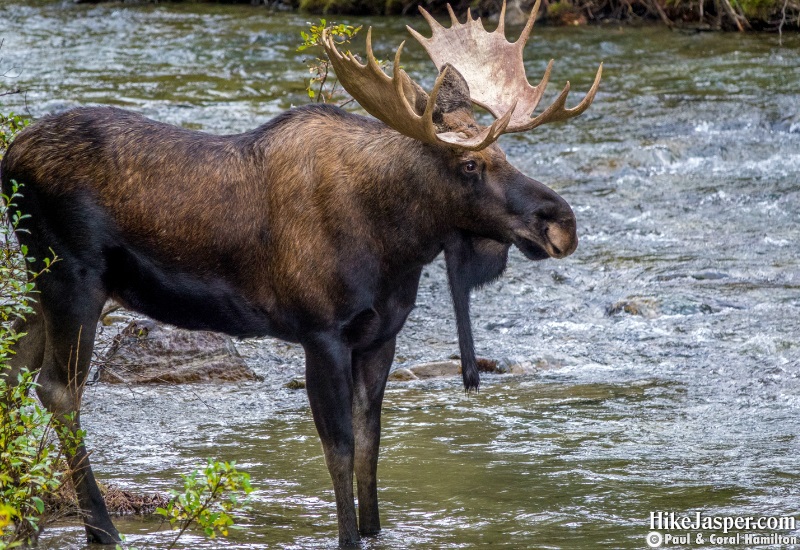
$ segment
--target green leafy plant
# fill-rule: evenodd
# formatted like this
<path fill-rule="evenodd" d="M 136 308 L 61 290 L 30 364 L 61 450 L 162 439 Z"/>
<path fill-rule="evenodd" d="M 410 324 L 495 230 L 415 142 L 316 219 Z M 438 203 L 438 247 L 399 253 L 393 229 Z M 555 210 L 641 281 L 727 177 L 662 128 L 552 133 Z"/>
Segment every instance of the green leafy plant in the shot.
<path fill-rule="evenodd" d="M 329 33 L 340 48 L 349 44 L 353 37 L 361 30 L 362 26 L 354 27 L 350 25 L 329 23 L 324 19 L 320 19 L 319 24 L 310 24 L 308 32 L 301 31 L 302 43 L 296 48 L 299 52 L 310 50 L 317 52 L 316 57 L 306 61 L 311 75 L 306 88 L 309 98 L 317 102 L 330 102 L 334 97 L 338 81 L 332 73 L 330 62 L 324 52 L 324 48 L 322 44 L 322 32 L 327 29 Z M 343 53 L 350 54 L 349 50 L 345 49 Z M 326 89 L 326 84 L 330 84 L 330 88 Z"/>
<path fill-rule="evenodd" d="M 77 448 L 84 435 L 81 431 L 73 435 L 54 421 L 53 415 L 42 407 L 30 394 L 36 385 L 34 373 L 25 370 L 18 374 L 17 384 L 9 384 L 6 379 L 0 378 L 0 498 L 0 550 L 35 543 L 44 522 L 48 519 L 45 503 L 49 496 L 57 492 L 65 475 L 64 452 Z M 58 445 L 57 435 L 62 435 L 64 444 Z"/>
<path fill-rule="evenodd" d="M 169 548 L 173 548 L 181 536 L 191 525 L 196 523 L 210 539 L 218 535 L 227 536 L 230 529 L 236 528 L 233 516 L 246 510 L 249 500 L 248 496 L 252 491 L 249 475 L 236 469 L 235 462 L 221 462 L 209 460 L 205 468 L 184 476 L 184 492 L 172 491 L 172 501 L 164 508 L 159 508 L 155 511 L 169 520 L 171 526 L 179 531 Z"/>
<path fill-rule="evenodd" d="M 17 133 L 26 127 L 30 123 L 30 119 L 12 112 L 7 114 L 0 113 L 0 158 L 2 158 L 2 153 L 6 150 Z"/>
<path fill-rule="evenodd" d="M 45 500 L 57 491 L 65 474 L 63 463 L 64 453 L 76 448 L 84 435 L 80 433 L 70 435 L 32 395 L 36 386 L 34 373 L 24 370 L 14 375 L 10 370 L 9 359 L 14 353 L 12 347 L 23 335 L 14 324 L 17 319 L 33 314 L 32 304 L 35 280 L 49 269 L 56 256 L 44 259 L 42 269 L 36 273 L 27 268 L 34 260 L 28 256 L 28 250 L 16 240 L 14 232 L 20 230 L 19 224 L 28 217 L 14 207 L 16 199 L 21 198 L 21 186 L 12 180 L 10 195 L 0 195 L 0 550 L 34 543 L 46 519 Z M 27 126 L 28 120 L 17 114 L 0 114 L 0 159 L 18 132 Z M 59 446 L 57 438 L 63 435 L 64 447 Z"/>
<path fill-rule="evenodd" d="M 24 370 L 11 380 L 9 360 L 13 353 L 12 347 L 24 334 L 17 332 L 14 322 L 17 318 L 33 314 L 31 303 L 35 280 L 50 267 L 54 258 L 45 259 L 42 271 L 30 272 L 25 261 L 32 262 L 25 245 L 19 245 L 13 234 L 26 216 L 14 208 L 14 200 L 20 197 L 20 186 L 13 181 L 10 195 L 2 195 L 0 202 L 0 500 L 0 550 L 34 543 L 41 529 L 45 513 L 45 499 L 59 489 L 63 475 L 63 452 L 75 449 L 83 436 L 82 432 L 71 436 L 32 396 L 35 386 L 35 373 Z M 9 127 L 2 128 L 3 150 L 23 124 L 14 123 Z M 62 435 L 67 447 L 63 451 L 57 441 L 57 435 Z M 5 122 L 14 117 L 2 117 Z"/>

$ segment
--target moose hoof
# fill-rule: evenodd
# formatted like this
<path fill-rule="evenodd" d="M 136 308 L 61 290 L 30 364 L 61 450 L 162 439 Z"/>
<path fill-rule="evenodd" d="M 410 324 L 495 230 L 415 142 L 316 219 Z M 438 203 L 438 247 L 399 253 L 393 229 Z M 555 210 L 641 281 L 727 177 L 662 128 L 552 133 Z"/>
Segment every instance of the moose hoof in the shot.
<path fill-rule="evenodd" d="M 355 537 L 339 538 L 339 548 L 356 548 L 361 547 L 360 537 L 357 534 Z"/>
<path fill-rule="evenodd" d="M 86 527 L 87 541 L 90 544 L 115 545 L 121 542 L 121 539 L 117 530 L 113 527 L 109 530 L 104 530 L 97 528 L 90 528 Z"/>

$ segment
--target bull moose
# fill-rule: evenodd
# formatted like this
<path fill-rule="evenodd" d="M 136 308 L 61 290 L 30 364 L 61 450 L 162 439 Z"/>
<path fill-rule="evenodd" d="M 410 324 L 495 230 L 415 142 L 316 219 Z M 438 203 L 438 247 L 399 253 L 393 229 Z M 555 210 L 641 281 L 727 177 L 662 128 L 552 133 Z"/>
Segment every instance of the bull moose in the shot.
<path fill-rule="evenodd" d="M 479 388 L 469 316 L 469 291 L 501 275 L 512 243 L 529 259 L 563 258 L 577 249 L 576 219 L 569 205 L 554 191 L 514 169 L 496 143 L 500 135 L 574 117 L 590 107 L 599 86 L 602 64 L 587 95 L 574 109 L 565 108 L 569 82 L 551 106 L 533 117 L 549 78 L 552 60 L 538 86 L 529 85 L 521 56 L 539 8 L 538 0 L 517 42 L 505 38 L 503 6 L 497 30 L 488 33 L 470 13 L 462 24 L 448 6 L 453 24 L 446 28 L 421 9 L 433 32 L 429 39 L 409 28 L 440 70 L 430 95 L 400 68 L 401 44 L 396 53 L 391 78 L 376 64 L 368 32 L 366 64 L 339 52 L 331 35 L 323 33 L 322 42 L 341 84 L 375 120 L 324 104 L 291 109 L 256 129 L 237 135 L 216 136 L 160 123 L 114 107 L 78 108 L 42 119 L 18 135 L 0 165 L 3 190 L 8 194 L 14 180 L 25 185 L 18 207 L 29 215 L 17 237 L 35 258 L 45 258 L 52 249 L 60 259 L 37 283 L 36 312 L 16 325 L 28 335 L 17 343 L 11 371 L 40 368 L 37 391 L 43 405 L 75 431 L 80 427 L 79 409 L 101 309 L 108 298 L 160 321 L 188 329 L 220 331 L 237 337 L 272 336 L 301 344 L 305 350 L 307 394 L 335 491 L 340 544 L 348 546 L 380 531 L 376 481 L 382 397 L 395 350 L 395 338 L 413 308 L 423 267 L 444 252 L 458 330 L 465 389 Z M 90 467 L 86 447 L 80 446 L 69 459 L 89 542 L 112 544 L 119 540 Z M 496 118 L 489 127 L 477 124 L 472 104 L 481 106 Z M 353 475 L 357 481 L 358 518 L 354 502 Z"/>

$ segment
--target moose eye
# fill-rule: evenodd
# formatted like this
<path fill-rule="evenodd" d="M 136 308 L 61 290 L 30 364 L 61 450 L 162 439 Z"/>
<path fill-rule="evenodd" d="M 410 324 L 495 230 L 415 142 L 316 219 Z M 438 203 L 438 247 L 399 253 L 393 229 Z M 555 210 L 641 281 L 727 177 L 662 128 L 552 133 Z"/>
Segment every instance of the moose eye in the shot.
<path fill-rule="evenodd" d="M 471 174 L 477 172 L 478 168 L 478 166 L 477 162 L 471 160 L 464 163 L 463 168 L 464 172 L 468 174 Z"/>

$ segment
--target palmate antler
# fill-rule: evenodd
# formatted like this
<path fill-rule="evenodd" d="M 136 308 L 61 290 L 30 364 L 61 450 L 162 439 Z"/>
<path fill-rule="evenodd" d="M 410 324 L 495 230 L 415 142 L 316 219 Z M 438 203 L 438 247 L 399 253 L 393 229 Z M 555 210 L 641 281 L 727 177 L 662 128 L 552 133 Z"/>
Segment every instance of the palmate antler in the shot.
<path fill-rule="evenodd" d="M 327 32 L 323 32 L 323 43 L 336 73 L 344 88 L 371 114 L 399 132 L 427 143 L 442 143 L 470 150 L 479 150 L 489 146 L 504 133 L 527 131 L 545 123 L 566 120 L 582 113 L 590 106 L 598 89 L 602 71 L 602 63 L 587 96 L 573 109 L 564 108 L 570 87 L 569 82 L 551 105 L 536 117 L 531 116 L 541 100 L 550 75 L 553 61 L 549 63 L 541 82 L 536 86 L 530 85 L 525 74 L 522 52 L 532 29 L 540 4 L 537 0 L 526 25 L 517 41 L 509 43 L 504 35 L 505 0 L 502 8 L 498 26 L 493 33 L 485 31 L 480 19 L 473 20 L 468 9 L 466 23 L 460 23 L 448 3 L 452 24 L 449 28 L 442 27 L 424 8 L 419 8 L 433 31 L 429 40 L 408 26 L 409 32 L 419 41 L 441 72 L 428 99 L 424 112 L 420 117 L 409 102 L 414 85 L 409 76 L 400 67 L 400 57 L 404 42 L 399 47 L 394 60 L 394 76 L 390 78 L 379 67 L 372 52 L 370 28 L 367 38 L 367 65 L 360 64 L 352 54 L 342 55 L 336 48 L 333 39 Z M 469 87 L 471 100 L 491 113 L 497 119 L 491 126 L 482 128 L 475 137 L 453 132 L 437 133 L 432 119 L 437 95 L 448 70 L 448 64 L 464 77 Z"/>
<path fill-rule="evenodd" d="M 373 54 L 370 28 L 367 35 L 367 63 L 363 65 L 351 54 L 342 54 L 337 50 L 332 36 L 325 29 L 322 36 L 323 44 L 336 74 L 341 84 L 365 110 L 399 132 L 415 139 L 432 144 L 443 143 L 471 150 L 478 150 L 488 147 L 502 134 L 511 117 L 511 112 L 495 121 L 489 128 L 483 128 L 477 136 L 468 136 L 453 132 L 437 133 L 432 119 L 437 96 L 446 76 L 447 69 L 441 72 L 427 101 L 423 115 L 419 116 L 409 102 L 409 97 L 413 97 L 413 83 L 405 71 L 400 68 L 400 58 L 405 42 L 401 43 L 395 55 L 393 77 L 387 76 L 379 66 Z"/>
<path fill-rule="evenodd" d="M 565 103 L 570 87 L 569 81 L 554 103 L 534 119 L 530 117 L 540 102 L 550 76 L 553 60 L 549 62 L 541 82 L 536 86 L 530 85 L 525 74 L 522 53 L 533 27 L 541 3 L 537 0 L 520 37 L 513 43 L 506 41 L 504 24 L 506 5 L 504 0 L 498 25 L 494 32 L 485 32 L 480 18 L 473 20 L 468 9 L 466 23 L 460 23 L 448 3 L 448 10 L 453 25 L 449 28 L 442 27 L 427 11 L 420 7 L 421 12 L 434 32 L 429 40 L 408 26 L 409 32 L 419 41 L 439 69 L 446 64 L 452 65 L 468 82 L 472 101 L 484 108 L 497 117 L 513 109 L 513 115 L 504 133 L 527 131 L 548 122 L 563 121 L 583 113 L 591 104 L 598 89 L 602 72 L 602 63 L 599 68 L 591 89 L 577 107 L 566 110 Z"/>

